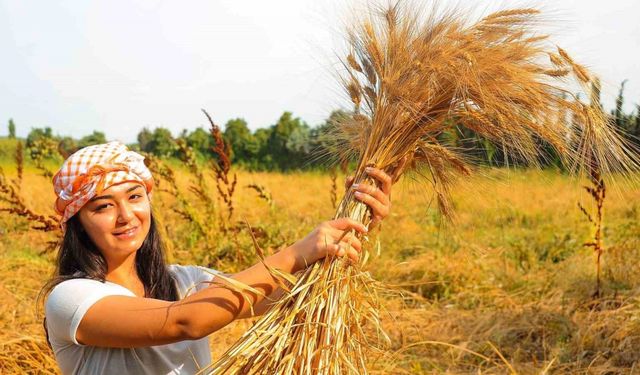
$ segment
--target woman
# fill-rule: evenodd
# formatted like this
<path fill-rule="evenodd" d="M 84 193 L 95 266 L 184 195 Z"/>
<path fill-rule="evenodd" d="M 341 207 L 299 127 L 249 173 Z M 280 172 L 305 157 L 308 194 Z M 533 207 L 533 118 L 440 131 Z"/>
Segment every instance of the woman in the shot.
<path fill-rule="evenodd" d="M 153 178 L 143 162 L 144 158 L 117 142 L 83 148 L 70 156 L 54 177 L 54 188 L 57 196 L 56 209 L 60 214 L 64 237 L 60 248 L 55 276 L 44 288 L 45 293 L 49 293 L 45 304 L 45 329 L 58 363 L 63 373 L 112 374 L 137 373 L 161 374 L 191 374 L 211 362 L 207 336 L 236 319 L 251 317 L 251 307 L 242 296 L 224 287 L 225 281 L 214 276 L 215 271 L 193 266 L 165 265 L 161 242 L 151 210 L 150 198 L 153 187 Z M 339 240 L 345 229 L 364 233 L 368 230 L 360 223 L 345 218 L 322 223 L 303 239 L 265 259 L 268 265 L 293 274 L 326 256 L 347 256 L 356 260 L 362 245 L 353 234 Z M 370 206 L 377 223 L 387 215 L 390 207 L 389 196 L 392 179 L 380 170 L 372 169 L 368 173 L 381 182 L 381 189 L 368 185 L 353 186 L 359 199 Z M 272 299 L 278 297 L 277 284 L 261 262 L 229 277 L 259 290 Z M 255 315 L 266 311 L 269 300 L 256 294 L 252 296 Z"/>

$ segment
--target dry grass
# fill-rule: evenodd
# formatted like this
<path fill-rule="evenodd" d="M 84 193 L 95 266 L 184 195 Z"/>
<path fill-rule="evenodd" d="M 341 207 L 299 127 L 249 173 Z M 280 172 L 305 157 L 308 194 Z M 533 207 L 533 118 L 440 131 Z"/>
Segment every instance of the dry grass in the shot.
<path fill-rule="evenodd" d="M 603 257 L 602 299 L 593 300 L 594 259 L 591 251 L 581 246 L 593 233 L 574 202 L 581 198 L 579 183 L 549 172 L 485 170 L 478 176 L 459 184 L 451 191 L 453 205 L 460 207 L 456 230 L 440 229 L 440 220 L 435 208 L 427 209 L 430 195 L 421 185 L 405 179 L 394 191 L 394 213 L 383 225 L 403 230 L 389 231 L 380 240 L 384 252 L 370 261 L 374 278 L 398 285 L 412 297 L 404 301 L 393 299 L 382 301 L 390 313 L 381 318 L 391 338 L 390 348 L 397 355 L 371 359 L 372 373 L 505 373 L 509 369 L 488 343 L 492 343 L 519 374 L 539 373 L 551 363 L 548 373 L 631 373 L 636 361 L 640 328 L 637 324 L 640 268 L 634 266 L 639 246 L 640 191 L 623 187 L 618 195 L 614 192 L 607 203 L 606 252 Z M 56 373 L 52 356 L 44 341 L 40 315 L 36 315 L 35 300 L 40 287 L 52 269 L 53 254 L 38 255 L 50 235 L 29 230 L 25 220 L 0 214 L 0 295 L 5 302 L 0 306 L 0 373 Z M 316 224 L 333 213 L 327 201 L 331 177 L 315 173 L 281 174 L 240 172 L 237 180 L 242 186 L 258 181 L 272 192 L 274 208 L 260 201 L 251 189 L 238 189 L 236 214 L 265 231 L 267 237 L 257 240 L 267 251 L 302 236 Z M 199 241 L 191 242 L 186 232 L 198 239 L 197 229 L 173 213 L 166 213 L 164 220 L 174 244 L 173 261 L 183 264 L 201 264 L 207 250 Z M 33 209 L 47 213 L 54 198 L 50 188 L 32 166 L 25 165 L 23 191 Z M 252 324 L 241 320 L 210 336 L 214 358 L 219 358 Z M 186 192 L 191 180 L 185 168 L 176 167 L 175 176 L 179 188 Z M 153 198 L 157 209 L 171 206 L 171 195 L 160 192 Z M 249 263 L 253 248 L 248 239 L 240 243 Z M 220 268 L 229 272 L 244 265 L 227 262 Z M 4 167 L 9 180 L 18 175 L 10 165 Z M 586 199 L 582 204 L 590 210 L 593 203 Z M 485 193 L 478 195 L 469 194 L 479 188 Z M 202 203 L 196 203 L 195 209 L 203 209 Z"/>
<path fill-rule="evenodd" d="M 0 200 L 4 205 L 0 210 L 16 216 L 25 218 L 34 229 L 46 232 L 60 232 L 58 223 L 56 217 L 50 214 L 44 214 L 33 210 L 25 201 L 21 192 L 24 170 L 24 153 L 22 141 L 17 141 L 15 146 L 14 161 L 16 172 L 15 178 L 10 179 L 5 175 L 4 170 L 0 166 Z M 36 168 L 43 169 L 42 160 L 36 160 L 35 163 Z M 50 175 L 45 173 L 44 178 L 50 178 Z"/>
<path fill-rule="evenodd" d="M 537 9 L 518 9 L 495 12 L 475 22 L 463 11 L 421 13 L 411 2 L 394 2 L 355 21 L 347 31 L 350 51 L 344 60 L 344 87 L 355 108 L 353 117 L 336 125 L 334 137 L 339 161 L 356 160 L 355 183 L 374 181 L 365 174 L 365 167 L 375 166 L 383 169 L 396 180 L 403 172 L 426 170 L 436 193 L 439 210 L 446 216 L 451 216 L 450 194 L 455 173 L 468 176 L 471 168 L 464 157 L 438 138 L 464 126 L 502 148 L 508 157 L 538 166 L 543 142 L 552 146 L 571 171 L 631 172 L 639 166 L 630 149 L 600 108 L 581 103 L 570 93 L 567 78 L 587 87 L 593 83 L 592 75 L 560 48 L 552 49 L 545 44 L 547 37 L 536 34 L 536 25 L 541 18 Z M 214 374 L 230 373 L 249 374 L 280 373 L 363 374 L 368 372 L 371 356 L 385 354 L 378 341 L 388 341 L 381 325 L 380 299 L 383 288 L 365 268 L 369 255 L 366 251 L 360 262 L 353 264 L 337 259 L 328 258 L 311 266 L 301 273 L 288 294 L 282 298 L 217 362 L 205 371 Z M 352 191 L 348 191 L 337 208 L 334 218 L 349 217 L 369 226 L 371 216 L 367 206 L 356 200 Z M 499 351 L 490 345 L 510 371 L 515 372 Z M 574 120 L 569 125 L 559 113 L 569 112 Z M 543 62 L 542 57 L 549 57 L 551 62 Z"/>

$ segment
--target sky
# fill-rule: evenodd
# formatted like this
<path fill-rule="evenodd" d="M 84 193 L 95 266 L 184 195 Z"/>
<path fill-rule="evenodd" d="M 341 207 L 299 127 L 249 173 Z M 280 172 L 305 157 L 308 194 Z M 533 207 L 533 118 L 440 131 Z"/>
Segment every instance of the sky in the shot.
<path fill-rule="evenodd" d="M 344 51 L 343 30 L 351 12 L 364 9 L 367 0 L 288 0 L 270 1 L 228 0 L 154 1 L 128 0 L 92 1 L 70 0 L 28 2 L 20 0 L 0 0 L 0 136 L 6 135 L 8 118 L 14 118 L 18 136 L 25 137 L 32 127 L 51 127 L 56 134 L 79 138 L 96 130 L 103 131 L 109 140 L 133 142 L 142 127 L 167 127 L 176 135 L 183 129 L 191 130 L 208 124 L 200 109 L 205 108 L 220 126 L 235 117 L 243 117 L 252 129 L 273 125 L 284 111 L 290 111 L 313 126 L 320 124 L 334 108 L 347 107 L 346 98 L 336 78 L 337 52 Z M 603 84 L 603 101 L 606 108 L 611 109 L 621 81 L 627 78 L 625 111 L 630 112 L 640 100 L 640 1 L 565 0 L 528 2 L 502 1 L 456 1 L 459 7 L 474 3 L 477 12 L 532 5 L 542 8 L 554 20 L 545 26 L 552 34 L 552 40 L 569 51 L 573 57 L 601 77 Z"/>

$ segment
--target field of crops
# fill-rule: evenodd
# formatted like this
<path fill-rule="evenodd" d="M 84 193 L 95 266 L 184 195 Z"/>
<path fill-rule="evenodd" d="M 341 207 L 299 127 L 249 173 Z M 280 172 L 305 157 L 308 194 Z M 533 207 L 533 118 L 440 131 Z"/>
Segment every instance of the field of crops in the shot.
<path fill-rule="evenodd" d="M 403 293 L 403 298 L 391 294 L 382 302 L 386 309 L 382 317 L 391 341 L 383 344 L 388 354 L 372 356 L 372 373 L 595 373 L 633 373 L 640 358 L 640 317 L 639 282 L 640 189 L 623 184 L 609 186 L 605 204 L 603 272 L 600 296 L 594 296 L 596 267 L 593 250 L 582 245 L 593 236 L 593 229 L 578 207 L 579 201 L 589 210 L 594 204 L 580 186 L 586 181 L 576 181 L 556 171 L 479 169 L 473 178 L 456 185 L 453 195 L 457 216 L 454 224 L 445 224 L 438 214 L 429 185 L 407 176 L 394 187 L 392 215 L 384 222 L 381 232 L 371 239 L 372 260 L 368 267 L 373 276 Z M 208 205 L 187 188 L 198 183 L 191 171 L 177 161 L 169 161 L 177 179 L 174 185 L 159 177 L 159 191 L 152 196 L 156 216 L 162 224 L 171 263 L 200 264 L 231 273 L 257 260 L 244 219 L 251 225 L 260 245 L 270 252 L 296 240 L 335 212 L 331 199 L 332 179 L 328 173 L 304 172 L 285 174 L 238 171 L 232 219 L 228 220 L 228 206 L 220 200 L 214 179 L 206 177 L 212 203 Z M 43 336 L 41 311 L 35 301 L 39 291 L 53 269 L 54 252 L 45 252 L 52 235 L 30 229 L 27 221 L 13 213 L 0 213 L 0 373 L 57 373 L 55 362 Z M 51 183 L 28 161 L 19 190 L 27 206 L 38 212 L 52 213 L 53 194 Z M 214 358 L 222 354 L 252 322 L 242 320 L 210 336 Z M 0 156 L 0 163 L 8 180 L 18 175 L 12 157 L 14 144 L 4 142 Z M 200 226 L 173 208 L 184 209 L 186 203 Z M 345 175 L 337 176 L 339 196 Z"/>

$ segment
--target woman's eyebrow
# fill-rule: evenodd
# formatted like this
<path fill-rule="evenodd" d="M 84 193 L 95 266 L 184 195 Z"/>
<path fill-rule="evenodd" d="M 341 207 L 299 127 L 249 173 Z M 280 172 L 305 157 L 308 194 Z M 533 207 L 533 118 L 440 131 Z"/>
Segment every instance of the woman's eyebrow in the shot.
<path fill-rule="evenodd" d="M 91 202 L 102 199 L 112 199 L 114 198 L 113 195 L 104 195 L 100 196 L 97 196 L 89 200 Z M 142 187 L 141 185 L 137 185 L 128 189 L 125 193 L 125 194 Z"/>

